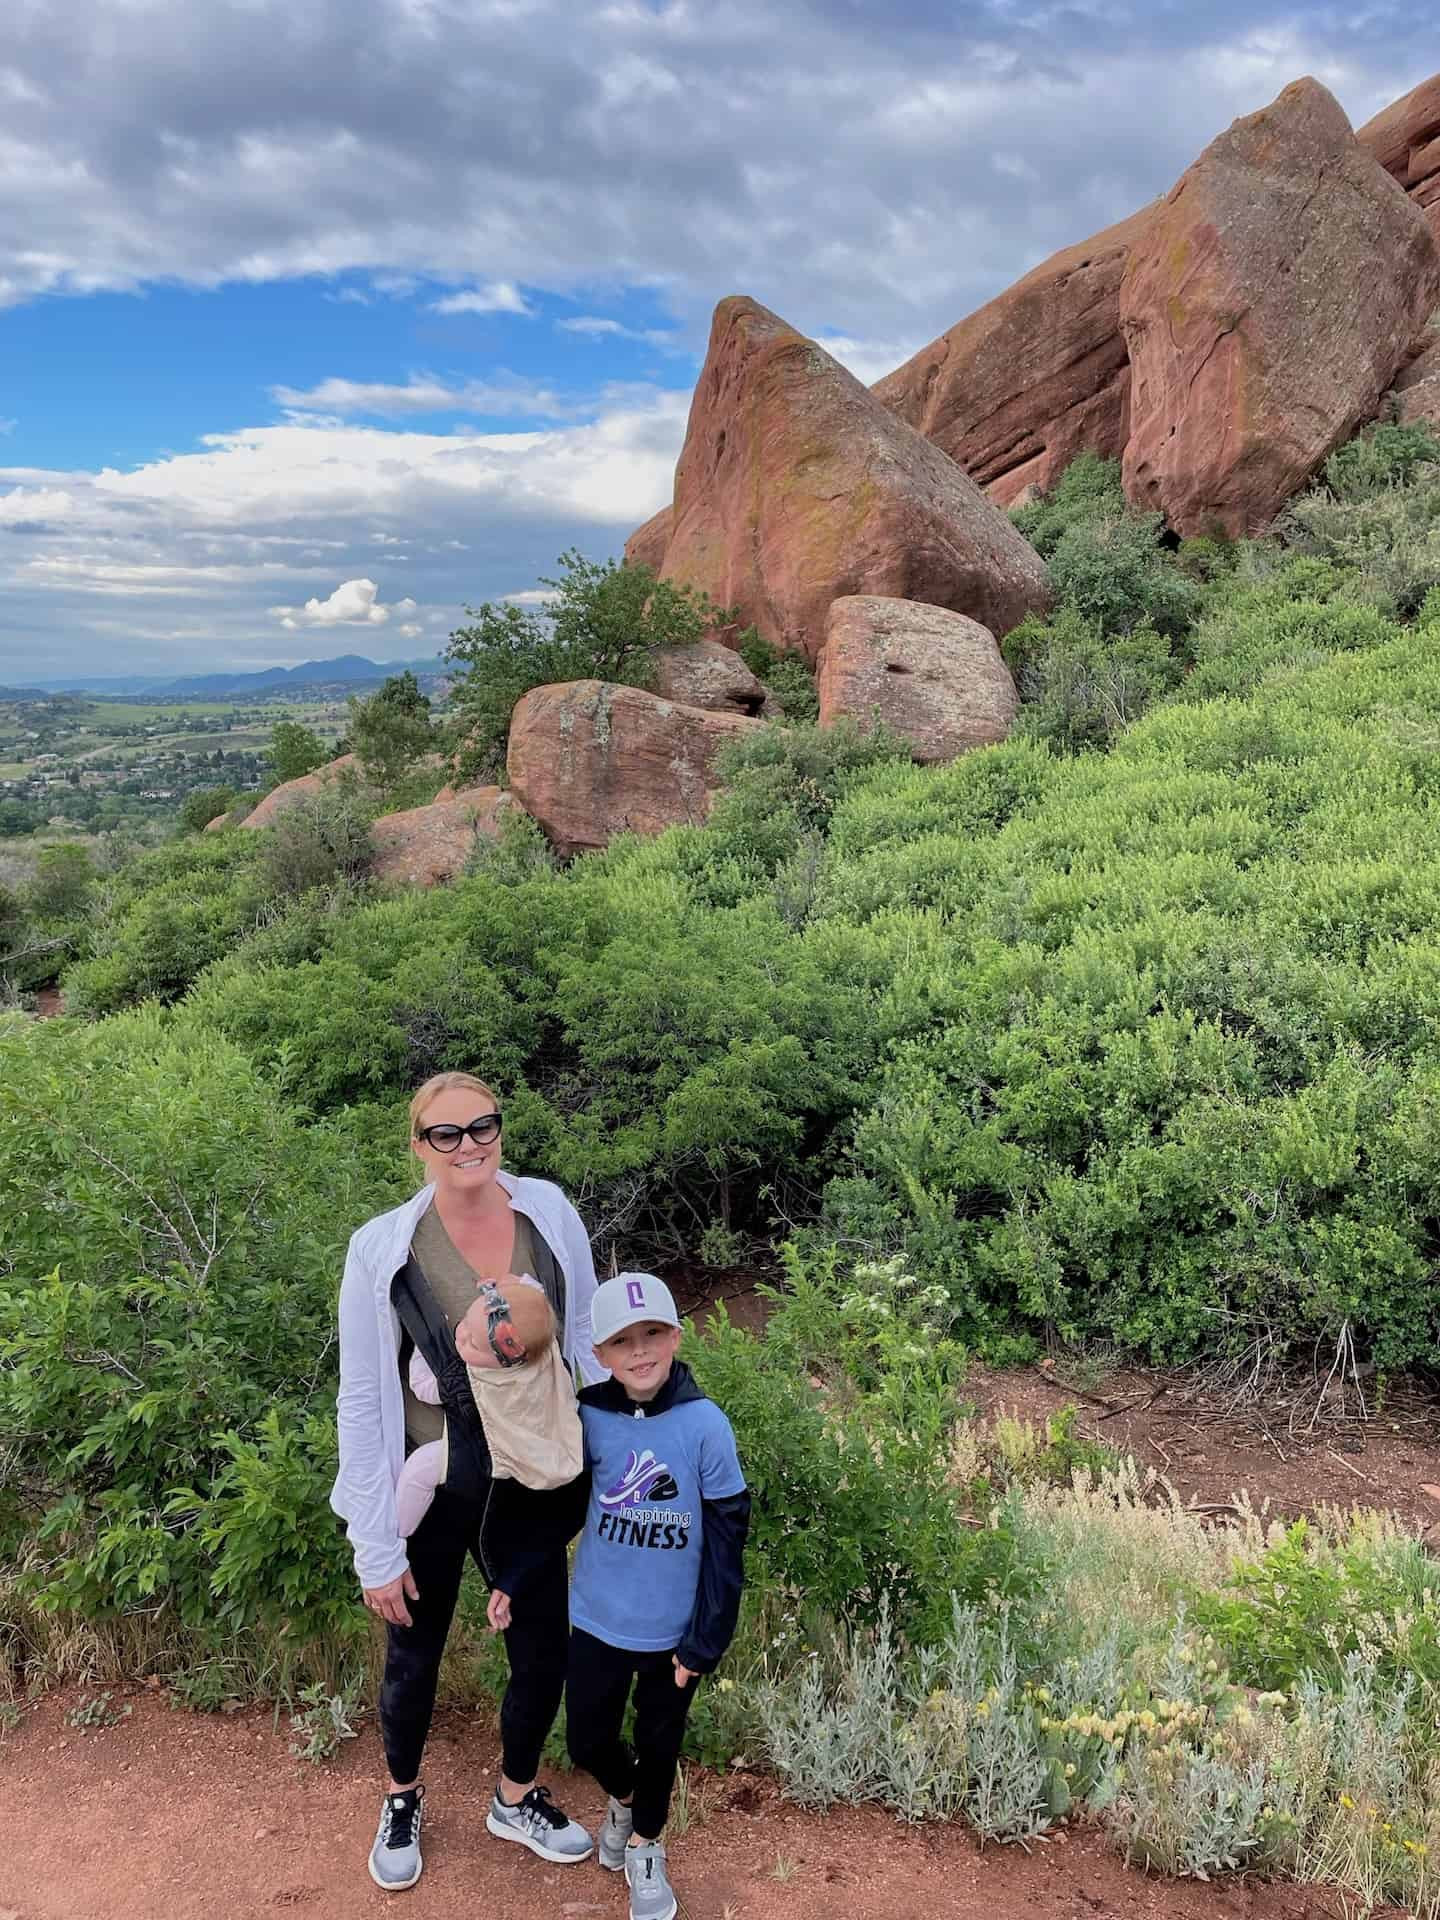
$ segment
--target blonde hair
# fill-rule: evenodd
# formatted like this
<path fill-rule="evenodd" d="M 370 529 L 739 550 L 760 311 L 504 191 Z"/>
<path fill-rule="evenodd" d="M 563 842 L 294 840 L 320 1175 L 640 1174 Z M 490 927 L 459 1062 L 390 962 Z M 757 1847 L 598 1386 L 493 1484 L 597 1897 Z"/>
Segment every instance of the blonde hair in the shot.
<path fill-rule="evenodd" d="M 492 1089 L 479 1078 L 464 1072 L 450 1071 L 434 1075 L 421 1085 L 412 1097 L 409 1107 L 410 1134 L 412 1139 L 416 1137 L 422 1116 L 428 1106 L 438 1095 L 451 1090 L 469 1089 L 486 1097 L 498 1112 L 500 1104 L 498 1098 Z"/>

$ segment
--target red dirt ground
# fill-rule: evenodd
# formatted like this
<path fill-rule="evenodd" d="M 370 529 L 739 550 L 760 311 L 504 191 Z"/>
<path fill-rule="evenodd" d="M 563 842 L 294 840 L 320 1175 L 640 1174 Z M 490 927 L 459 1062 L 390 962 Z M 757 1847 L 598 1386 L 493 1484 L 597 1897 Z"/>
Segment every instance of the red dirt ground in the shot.
<path fill-rule="evenodd" d="M 233 1914 L 293 1912 L 309 1920 L 349 1920 L 393 1911 L 398 1920 L 605 1920 L 625 1920 L 624 1886 L 592 1862 L 560 1870 L 489 1837 L 482 1825 L 499 1753 L 489 1718 L 451 1713 L 439 1718 L 427 1758 L 428 1799 L 422 1882 L 404 1895 L 385 1895 L 370 1883 L 365 1864 L 379 1809 L 378 1751 L 370 1725 L 331 1762 L 315 1767 L 290 1755 L 286 1723 L 276 1730 L 268 1712 L 205 1717 L 169 1712 L 158 1695 L 141 1690 L 113 1702 L 134 1710 L 116 1725 L 79 1732 L 65 1718 L 82 1694 L 52 1693 L 0 1741 L 6 1776 L 6 1836 L 0 1866 L 0 1920 L 216 1920 Z M 925 1914 L 960 1920 L 1306 1920 L 1342 1911 L 1327 1894 L 1238 1880 L 1215 1886 L 1160 1882 L 1127 1869 L 1095 1832 L 1065 1832 L 1028 1853 L 1018 1848 L 981 1850 L 960 1827 L 908 1829 L 878 1810 L 847 1810 L 821 1819 L 786 1806 L 763 1778 L 697 1776 L 697 1790 L 714 1796 L 704 1818 L 670 1845 L 672 1872 L 687 1920 L 907 1920 Z M 592 1823 L 604 1804 L 597 1788 L 575 1775 L 553 1782 L 566 1809 Z"/>

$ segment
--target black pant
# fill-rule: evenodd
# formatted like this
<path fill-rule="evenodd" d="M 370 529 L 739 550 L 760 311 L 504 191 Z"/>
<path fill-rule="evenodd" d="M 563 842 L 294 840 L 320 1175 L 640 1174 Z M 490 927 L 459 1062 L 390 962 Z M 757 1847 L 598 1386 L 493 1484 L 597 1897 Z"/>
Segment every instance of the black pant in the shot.
<path fill-rule="evenodd" d="M 417 1778 L 433 1712 L 441 1658 L 455 1609 L 466 1554 L 478 1559 L 480 1508 L 441 1491 L 408 1544 L 410 1568 L 420 1598 L 407 1600 L 412 1626 L 388 1625 L 386 1661 L 379 1703 L 379 1721 L 391 1778 L 402 1785 Z M 516 1603 L 514 1624 L 504 1634 L 511 1677 L 501 1707 L 502 1768 L 511 1780 L 524 1783 L 536 1777 L 543 1745 L 558 1711 L 563 1691 L 568 1620 L 567 1569 L 563 1550 L 556 1550 L 553 1561 L 527 1582 L 523 1607 Z"/>
<path fill-rule="evenodd" d="M 659 1839 L 666 1823 L 687 1714 L 698 1683 L 693 1679 L 682 1688 L 677 1685 L 671 1651 L 648 1653 L 615 1648 L 577 1628 L 572 1630 L 565 1692 L 568 1745 L 573 1764 L 591 1773 L 608 1794 L 622 1801 L 633 1794 L 634 1831 L 644 1839 Z M 634 1683 L 634 1750 L 621 1739 L 621 1726 Z"/>

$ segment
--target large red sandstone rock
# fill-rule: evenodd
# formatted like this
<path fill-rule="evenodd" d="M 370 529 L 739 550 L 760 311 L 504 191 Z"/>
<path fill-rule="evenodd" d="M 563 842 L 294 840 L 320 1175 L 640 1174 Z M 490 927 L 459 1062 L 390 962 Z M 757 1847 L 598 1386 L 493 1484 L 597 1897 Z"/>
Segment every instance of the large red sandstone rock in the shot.
<path fill-rule="evenodd" d="M 444 796 L 427 805 L 381 816 L 371 824 L 372 876 L 380 882 L 425 887 L 448 883 L 460 875 L 479 838 L 498 839 L 505 814 L 516 806 L 510 795 L 494 785 L 444 791 Z"/>
<path fill-rule="evenodd" d="M 1440 73 L 1425 81 L 1359 129 L 1356 136 L 1426 213 L 1434 239 L 1440 246 Z"/>
<path fill-rule="evenodd" d="M 1005 740 L 1020 705 L 1015 685 L 992 633 L 979 623 L 952 611 L 881 596 L 847 596 L 831 603 L 817 677 L 822 727 L 845 715 L 863 723 L 874 715 L 910 742 L 915 759 L 923 763 L 946 762 L 973 748 Z"/>
<path fill-rule="evenodd" d="M 1289 85 L 1274 103 L 1221 134 L 1182 177 L 1132 250 L 1120 289 L 1120 312 L 1132 363 L 1131 424 L 1124 462 L 1126 493 L 1137 506 L 1162 509 L 1177 532 L 1197 535 L 1218 527 L 1233 536 L 1261 531 L 1325 457 L 1375 411 L 1440 291 L 1440 261 L 1422 215 L 1356 140 L 1340 107 L 1319 82 L 1307 78 Z"/>
<path fill-rule="evenodd" d="M 635 531 L 625 542 L 624 559 L 627 565 L 647 565 L 658 574 L 663 565 L 673 522 L 673 509 L 668 504 Z"/>
<path fill-rule="evenodd" d="M 346 754 L 311 773 L 278 786 L 265 796 L 239 824 L 248 829 L 270 826 L 279 814 L 300 801 L 310 798 L 335 781 L 348 769 L 353 768 L 358 777 L 360 769 L 355 754 Z"/>
<path fill-rule="evenodd" d="M 693 643 L 660 649 L 655 656 L 656 680 L 655 690 L 662 698 L 684 705 L 754 717 L 763 713 L 767 705 L 767 691 L 735 650 L 715 640 L 703 639 Z"/>
<path fill-rule="evenodd" d="M 1440 337 L 1431 334 L 1431 341 L 1397 378 L 1392 399 L 1396 419 L 1402 424 L 1426 424 L 1440 433 Z"/>
<path fill-rule="evenodd" d="M 1006 517 L 948 457 L 908 426 L 817 345 L 749 298 L 731 297 L 718 305 L 676 475 L 673 524 L 662 575 L 705 591 L 716 604 L 738 607 L 740 623 L 813 660 L 821 644 L 827 607 L 835 597 L 864 592 L 888 594 L 961 610 L 1002 632 L 1050 602 L 1046 567 Z"/>
<path fill-rule="evenodd" d="M 512 714 L 507 760 L 511 791 L 559 849 L 566 854 L 601 847 L 622 830 L 652 835 L 672 825 L 704 821 L 720 783 L 714 765 L 722 746 L 761 725 L 758 721 L 677 704 L 638 689 L 587 680 L 537 688 L 523 696 Z"/>
<path fill-rule="evenodd" d="M 999 502 L 1010 507 L 1028 487 L 1048 490 L 1076 454 L 1088 452 L 1119 459 L 1128 431 L 1130 368 L 1119 316 L 1119 287 L 1129 250 L 1143 235 L 1156 207 L 1151 205 L 1077 246 L 1058 252 L 980 310 L 960 322 L 874 386 L 876 396 L 956 461 Z"/>

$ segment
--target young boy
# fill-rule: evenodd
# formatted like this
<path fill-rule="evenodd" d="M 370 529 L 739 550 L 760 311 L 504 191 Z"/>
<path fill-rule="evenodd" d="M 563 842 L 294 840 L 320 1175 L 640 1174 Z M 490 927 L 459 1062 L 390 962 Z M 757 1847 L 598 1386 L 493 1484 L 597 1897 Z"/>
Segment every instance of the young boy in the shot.
<path fill-rule="evenodd" d="M 700 1676 L 715 1669 L 735 1633 L 751 1504 L 729 1422 L 676 1357 L 681 1335 L 673 1298 L 663 1282 L 651 1274 L 626 1273 L 603 1283 L 592 1298 L 592 1332 L 596 1355 L 612 1376 L 579 1396 L 591 1492 L 572 1579 L 570 1659 L 566 1687 L 568 1744 L 574 1763 L 592 1773 L 611 1798 L 598 1846 L 601 1865 L 627 1875 L 631 1920 L 672 1920 L 678 1906 L 667 1875 L 663 1836 L 688 1709 Z M 622 1719 L 634 1687 L 634 1752 L 621 1741 Z"/>

